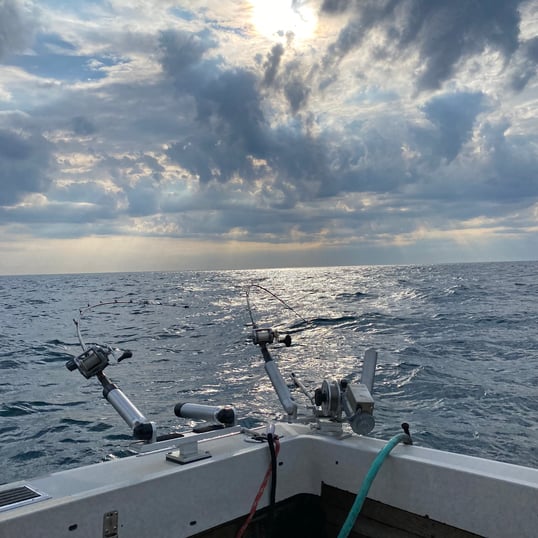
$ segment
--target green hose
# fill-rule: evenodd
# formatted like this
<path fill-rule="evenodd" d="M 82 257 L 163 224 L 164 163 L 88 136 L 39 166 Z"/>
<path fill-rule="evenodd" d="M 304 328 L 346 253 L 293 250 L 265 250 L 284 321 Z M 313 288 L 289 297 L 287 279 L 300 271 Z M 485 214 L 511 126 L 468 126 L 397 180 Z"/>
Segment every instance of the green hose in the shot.
<path fill-rule="evenodd" d="M 347 538 L 352 529 L 361 510 L 370 488 L 377 474 L 386 458 L 392 450 L 398 443 L 403 442 L 407 444 L 411 444 L 411 439 L 408 433 L 401 433 L 390 439 L 382 450 L 378 454 L 369 469 L 345 521 L 338 535 L 338 538 Z"/>

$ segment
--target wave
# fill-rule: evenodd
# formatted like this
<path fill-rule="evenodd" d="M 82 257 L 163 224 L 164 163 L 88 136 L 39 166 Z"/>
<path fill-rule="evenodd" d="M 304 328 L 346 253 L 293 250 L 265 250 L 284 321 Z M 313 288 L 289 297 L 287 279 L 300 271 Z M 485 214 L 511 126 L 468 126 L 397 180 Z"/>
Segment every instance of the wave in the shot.
<path fill-rule="evenodd" d="M 337 294 L 335 299 L 341 299 L 349 301 L 358 299 L 359 300 L 364 299 L 370 297 L 370 294 L 369 294 L 365 292 L 358 291 L 354 293 L 352 293 L 346 292 Z"/>
<path fill-rule="evenodd" d="M 287 327 L 292 334 L 293 346 L 278 351 L 284 374 L 292 370 L 314 387 L 325 378 L 359 374 L 364 349 L 375 348 L 379 354 L 374 393 L 377 425 L 374 435 L 389 436 L 403 420 L 412 424 L 418 443 L 480 456 L 489 454 L 494 445 L 497 459 L 538 466 L 538 437 L 538 431 L 529 426 L 536 422 L 535 386 L 538 382 L 538 345 L 532 328 L 538 324 L 537 263 L 518 264 L 466 264 L 439 266 L 363 267 L 290 270 L 79 275 L 33 279 L 7 279 L 2 294 L 0 353 L 1 432 L 0 449 L 9 465 L 4 466 L 1 480 L 15 480 L 30 472 L 59 470 L 64 466 L 97 462 L 102 455 L 127 446 L 131 432 L 102 397 L 99 383 L 68 372 L 62 363 L 80 350 L 71 318 L 94 296 L 104 301 L 133 297 L 132 306 L 88 314 L 82 322 L 84 339 L 117 346 L 127 341 L 136 356 L 106 371 L 138 408 L 164 431 L 185 427 L 171 413 L 169 403 L 182 398 L 212 404 L 231 403 L 246 416 L 276 415 L 282 410 L 264 373 L 261 356 L 246 335 L 248 318 L 243 293 L 246 284 L 255 281 L 284 296 L 288 304 L 301 304 L 302 321 L 275 302 L 252 296 L 256 318 L 274 327 Z M 181 309 L 141 304 L 136 297 L 162 302 L 177 302 Z M 23 453 L 20 462 L 11 456 Z"/>

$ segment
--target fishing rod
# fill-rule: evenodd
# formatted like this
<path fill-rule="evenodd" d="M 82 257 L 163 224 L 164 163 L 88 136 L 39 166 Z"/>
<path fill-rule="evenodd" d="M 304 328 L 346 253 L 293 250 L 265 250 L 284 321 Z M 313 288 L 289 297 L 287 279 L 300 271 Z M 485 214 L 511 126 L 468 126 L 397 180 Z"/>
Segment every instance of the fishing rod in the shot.
<path fill-rule="evenodd" d="M 83 351 L 79 356 L 72 358 L 66 362 L 66 366 L 69 371 L 78 370 L 87 380 L 95 376 L 103 388 L 103 396 L 114 408 L 123 419 L 131 428 L 135 439 L 147 442 L 155 442 L 157 438 L 156 424 L 148 420 L 136 407 L 117 385 L 111 382 L 103 371 L 110 363 L 109 357 L 116 357 L 116 350 L 107 344 L 98 344 L 86 345 L 81 333 L 81 321 L 84 315 L 88 312 L 102 307 L 114 305 L 128 305 L 136 304 L 132 301 L 113 300 L 98 303 L 79 309 L 79 314 L 77 318 L 73 319 L 76 329 L 77 338 Z M 118 363 L 125 359 L 132 357 L 132 352 L 125 349 L 117 359 Z"/>
<path fill-rule="evenodd" d="M 354 432 L 360 434 L 367 434 L 374 428 L 375 422 L 373 415 L 374 401 L 371 395 L 378 353 L 371 349 L 366 351 L 360 383 L 350 383 L 346 378 L 339 381 L 325 379 L 312 396 L 295 373 L 291 374 L 292 383 L 310 400 L 318 432 L 334 435 L 340 435 L 342 422 L 348 422 Z M 277 330 L 270 327 L 260 328 L 254 318 L 250 297 L 251 288 L 256 288 L 272 296 L 304 322 L 308 325 L 311 323 L 277 295 L 259 284 L 250 284 L 246 290 L 247 309 L 252 325 L 252 342 L 259 346 L 263 357 L 265 370 L 287 415 L 288 423 L 297 419 L 298 406 L 291 394 L 290 390 L 270 352 L 268 346 L 275 343 L 284 343 L 287 348 L 292 344 L 289 330 L 284 336 Z"/>
<path fill-rule="evenodd" d="M 256 288 L 268 294 L 274 298 L 278 301 L 305 323 L 309 325 L 309 321 L 300 314 L 293 308 L 277 295 L 261 285 L 252 283 L 247 288 L 245 294 L 246 296 L 247 308 L 252 324 L 254 328 L 257 326 L 254 320 L 252 309 L 250 303 L 250 292 L 252 288 Z"/>
<path fill-rule="evenodd" d="M 173 307 L 188 306 L 157 301 L 112 300 L 97 303 L 79 309 L 79 315 L 74 321 L 78 340 L 83 352 L 78 356 L 67 361 L 66 366 L 69 371 L 78 370 L 87 380 L 95 376 L 103 388 L 103 396 L 113 407 L 123 419 L 132 429 L 135 440 L 151 443 L 159 441 L 182 437 L 179 433 L 157 436 L 157 430 L 155 422 L 148 420 L 137 408 L 116 384 L 111 382 L 104 372 L 105 368 L 111 364 L 110 357 L 115 357 L 118 363 L 133 356 L 131 350 L 121 350 L 106 344 L 95 344 L 87 345 L 84 341 L 81 331 L 81 322 L 85 314 L 99 308 L 120 305 L 165 306 Z M 174 409 L 175 416 L 196 420 L 204 420 L 208 423 L 207 430 L 234 426 L 236 422 L 235 411 L 229 406 L 221 407 L 187 403 L 178 403 Z M 121 352 L 120 356 L 116 358 L 117 352 Z"/>

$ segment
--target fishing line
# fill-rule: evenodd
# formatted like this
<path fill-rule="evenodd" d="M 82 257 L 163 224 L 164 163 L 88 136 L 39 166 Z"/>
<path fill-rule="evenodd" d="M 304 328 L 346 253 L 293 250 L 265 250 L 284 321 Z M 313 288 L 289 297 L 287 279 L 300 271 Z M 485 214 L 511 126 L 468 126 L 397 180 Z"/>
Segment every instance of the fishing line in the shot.
<path fill-rule="evenodd" d="M 258 284 L 251 284 L 247 287 L 245 295 L 246 295 L 247 308 L 251 321 L 253 328 L 257 328 L 257 324 L 254 320 L 254 318 L 249 298 L 250 298 L 250 292 L 252 288 L 257 288 L 273 297 L 305 323 L 307 324 L 310 322 L 306 319 L 293 308 L 277 295 L 266 288 Z"/>
<path fill-rule="evenodd" d="M 90 304 L 85 307 L 79 309 L 79 313 L 78 317 L 73 319 L 76 328 L 78 340 L 84 352 L 87 348 L 87 347 L 82 337 L 80 327 L 82 318 L 86 313 L 101 307 L 119 305 L 157 306 L 178 307 L 188 308 L 188 306 L 175 303 L 167 303 L 155 300 L 143 300 L 139 301 L 129 300 L 116 300 L 102 301 L 94 304 Z"/>

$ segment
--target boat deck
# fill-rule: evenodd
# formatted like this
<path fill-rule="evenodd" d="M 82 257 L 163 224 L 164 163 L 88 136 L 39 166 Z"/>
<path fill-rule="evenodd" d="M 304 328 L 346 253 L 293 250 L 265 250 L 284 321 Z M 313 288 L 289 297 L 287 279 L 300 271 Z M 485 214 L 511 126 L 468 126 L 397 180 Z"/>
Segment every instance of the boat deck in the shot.
<path fill-rule="evenodd" d="M 366 499 L 360 514 L 349 536 L 353 538 L 433 538 L 476 538 L 480 536 L 433 520 L 426 516 L 421 516 L 389 506 L 371 499 Z M 324 485 L 321 498 L 326 520 L 326 537 L 336 537 L 353 503 L 355 496 L 345 491 L 330 486 Z"/>
<path fill-rule="evenodd" d="M 354 494 L 323 484 L 321 496 L 309 495 L 298 495 L 276 505 L 273 519 L 268 509 L 260 511 L 253 520 L 243 538 L 301 538 L 305 536 L 312 538 L 336 538 L 355 499 Z M 480 536 L 433 520 L 425 516 L 420 516 L 392 507 L 371 499 L 366 499 L 360 514 L 348 538 L 480 538 Z M 235 538 L 245 519 L 241 518 L 227 524 L 203 533 L 197 534 L 194 538 Z"/>

